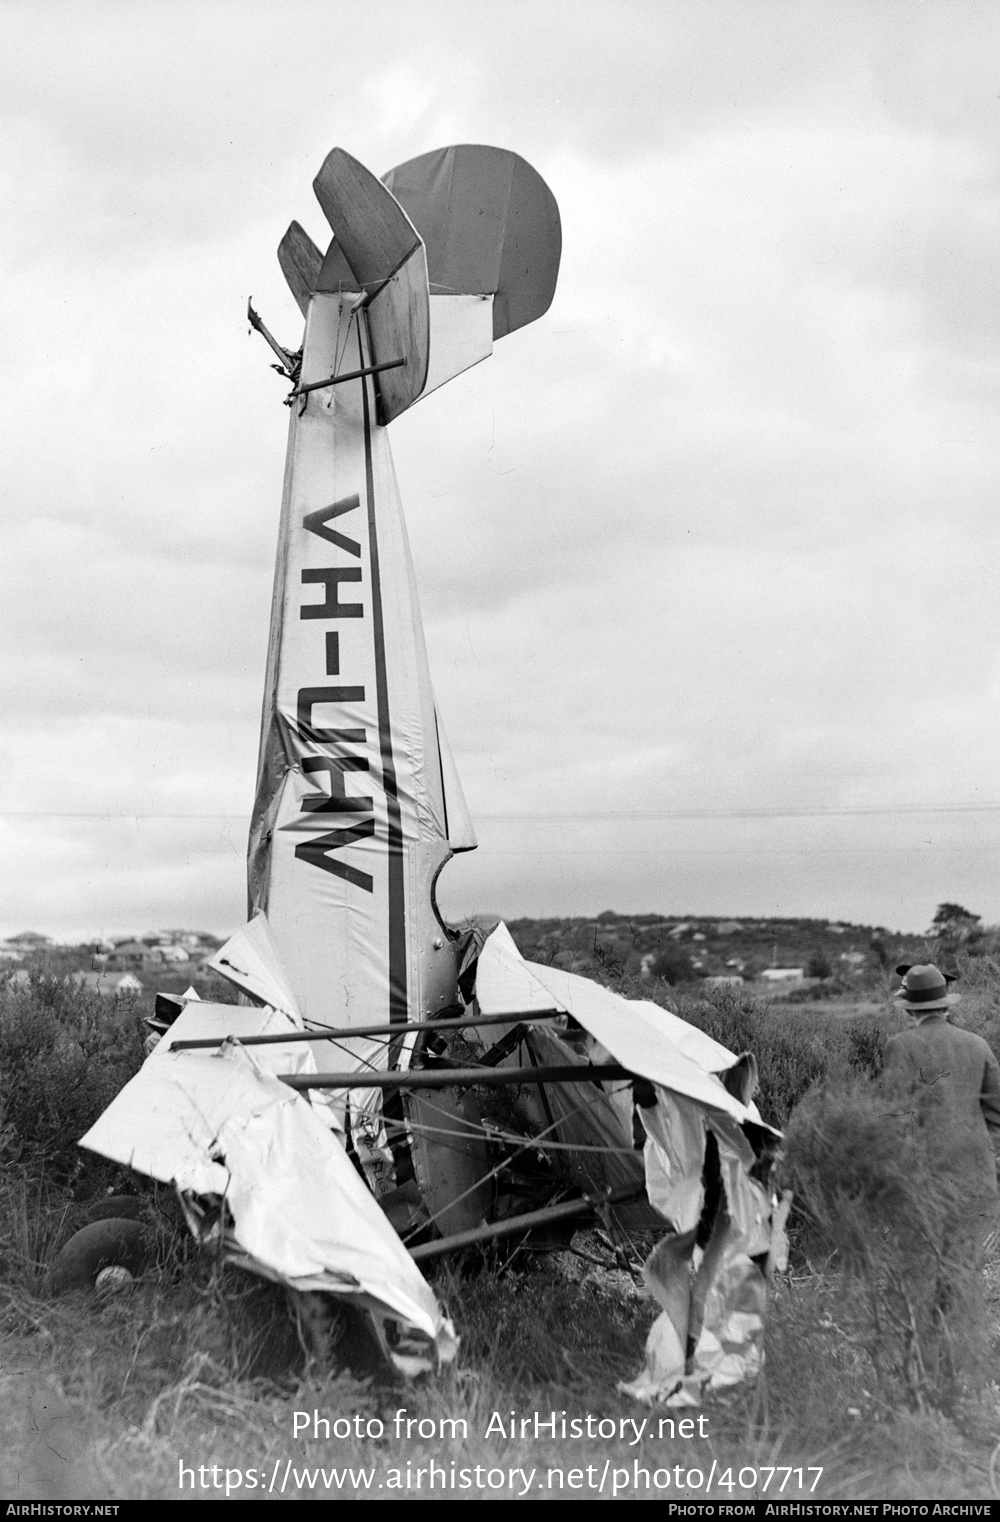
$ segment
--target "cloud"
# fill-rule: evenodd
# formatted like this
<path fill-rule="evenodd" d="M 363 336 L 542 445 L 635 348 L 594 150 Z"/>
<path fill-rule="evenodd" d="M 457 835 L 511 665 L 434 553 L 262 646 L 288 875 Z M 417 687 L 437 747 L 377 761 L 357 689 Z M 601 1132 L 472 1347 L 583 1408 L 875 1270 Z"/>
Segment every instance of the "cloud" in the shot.
<path fill-rule="evenodd" d="M 63 812 L 238 814 L 249 810 L 286 428 L 282 385 L 243 319 L 249 293 L 280 338 L 295 346 L 302 322 L 277 270 L 273 249 L 293 216 L 325 239 L 310 180 L 337 141 L 378 171 L 444 141 L 495 141 L 521 151 L 549 180 L 561 207 L 565 258 L 551 312 L 392 426 L 392 441 L 414 550 L 435 684 L 474 812 L 918 806 L 989 800 L 996 759 L 998 617 L 985 567 L 997 559 L 997 173 L 994 9 L 977 5 L 629 4 L 318 4 L 42 4 L 0 10 L 3 315 L 0 403 L 6 510 L 0 520 L 0 611 L 6 659 L 0 714 L 6 812 L 8 930 L 194 922 L 221 929 L 242 915 L 242 822 L 59 822 Z M 943 895 L 1000 918 L 989 876 L 996 816 L 941 816 L 809 825 L 800 820 L 526 826 L 486 819 L 478 857 L 448 867 L 444 899 L 458 907 L 824 912 L 921 925 Z"/>

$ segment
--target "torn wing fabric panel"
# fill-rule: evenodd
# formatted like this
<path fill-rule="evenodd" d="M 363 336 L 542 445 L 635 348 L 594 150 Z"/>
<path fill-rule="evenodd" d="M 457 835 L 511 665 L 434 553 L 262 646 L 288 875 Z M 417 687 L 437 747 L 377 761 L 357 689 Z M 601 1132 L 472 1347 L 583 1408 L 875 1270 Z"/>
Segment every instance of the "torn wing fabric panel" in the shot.
<path fill-rule="evenodd" d="M 149 1056 L 158 1060 L 166 1056 L 178 1041 L 209 1038 L 221 1041 L 230 1038 L 237 1040 L 251 1036 L 280 1034 L 284 1031 L 297 1032 L 303 1028 L 299 1016 L 266 1006 L 230 1005 L 197 1000 L 187 1005 Z M 289 1073 L 313 1074 L 319 1071 L 317 1047 L 328 1047 L 327 1043 L 291 1042 L 270 1044 L 253 1048 L 258 1066 L 268 1072 L 278 1075 Z M 343 1131 L 344 1098 L 335 1091 L 316 1090 L 308 1091 L 308 1101 L 331 1127 Z"/>
<path fill-rule="evenodd" d="M 249 996 L 287 1014 L 288 1020 L 298 1031 L 305 1028 L 291 984 L 266 915 L 262 912 L 254 915 L 246 925 L 229 939 L 210 960 L 208 965 Z M 345 1055 L 352 1059 L 354 1054 L 327 1042 L 317 1041 L 279 1050 L 283 1053 L 296 1051 L 310 1055 L 292 1063 L 270 1063 L 261 1057 L 263 1065 L 276 1072 L 311 1072 L 335 1070 L 344 1065 Z M 347 1096 L 335 1091 L 312 1090 L 309 1100 L 335 1129 L 343 1130 Z M 250 1034 L 249 1029 L 236 1030 L 230 1027 L 233 1034 Z"/>
<path fill-rule="evenodd" d="M 677 1325 L 684 1320 L 683 1302 L 691 1269 L 685 1239 L 668 1239 L 663 1248 L 674 1246 L 674 1254 L 663 1253 L 646 1280 L 661 1305 L 673 1298 L 671 1309 L 664 1309 L 654 1322 L 647 1339 L 644 1366 L 634 1381 L 619 1383 L 620 1391 L 648 1404 L 663 1403 L 672 1406 L 699 1406 L 703 1391 L 726 1388 L 756 1375 L 763 1366 L 763 1336 L 767 1304 L 766 1276 L 745 1254 L 727 1252 L 710 1280 L 705 1297 L 704 1318 L 693 1354 L 685 1358 Z"/>
<path fill-rule="evenodd" d="M 540 964 L 528 963 L 521 957 L 505 925 L 499 925 L 481 951 L 477 973 L 477 998 L 484 1013 L 555 1008 L 565 1010 L 628 1070 L 687 1098 L 725 1112 L 738 1122 L 753 1118 L 749 1109 L 728 1093 L 715 1073 L 736 1063 L 736 1056 L 677 1017 L 647 1001 L 629 1001 L 589 979 Z"/>
<path fill-rule="evenodd" d="M 293 991 L 265 915 L 257 914 L 222 946 L 208 962 L 208 966 L 253 998 L 289 1015 L 298 1029 L 303 1029 L 302 1020 Z"/>
<path fill-rule="evenodd" d="M 716 1139 L 728 1213 L 737 1236 L 736 1251 L 750 1257 L 756 1257 L 768 1252 L 771 1244 L 771 1225 L 772 1201 L 762 1185 L 749 1174 L 754 1161 L 753 1151 L 743 1133 L 726 1118 L 720 1123 L 713 1117 L 709 1122 Z"/>
<path fill-rule="evenodd" d="M 187 1192 L 224 1197 L 234 1220 L 233 1236 L 240 1250 L 292 1289 L 318 1289 L 355 1298 L 368 1297 L 429 1344 L 425 1366 L 455 1356 L 455 1335 L 421 1274 L 354 1169 L 345 1152 L 303 1098 L 260 1067 L 248 1051 L 230 1045 L 210 1056 L 178 1052 L 147 1061 L 80 1144 Z"/>
<path fill-rule="evenodd" d="M 768 1279 L 758 1260 L 766 1255 L 769 1263 L 782 1260 L 783 1218 L 777 1218 L 765 1188 L 749 1175 L 755 1157 L 745 1135 L 729 1117 L 707 1112 L 659 1089 L 657 1106 L 640 1111 L 646 1131 L 647 1192 L 651 1201 L 677 1229 L 651 1253 L 643 1271 L 648 1287 L 664 1308 L 648 1334 L 644 1366 L 635 1380 L 621 1385 L 622 1392 L 649 1403 L 697 1405 L 704 1389 L 720 1389 L 754 1376 L 762 1367 Z M 704 1203 L 703 1173 L 706 1128 L 712 1129 L 717 1146 L 725 1201 L 700 1261 L 694 1243 Z M 695 1344 L 678 1363 L 678 1347 L 690 1338 Z"/>
<path fill-rule="evenodd" d="M 218 1157 L 209 1112 L 227 1107 L 229 1086 L 236 1083 L 239 1074 L 232 1066 L 198 1054 L 175 1054 L 169 1058 L 161 1052 L 162 1042 L 80 1141 L 80 1145 L 166 1184 L 173 1184 L 199 1195 L 225 1195 L 230 1174 Z M 239 1092 L 233 1094 L 231 1104 L 239 1103 Z"/>
<path fill-rule="evenodd" d="M 646 1187 L 649 1202 L 668 1221 L 676 1233 L 687 1233 L 697 1226 L 704 1202 L 703 1169 L 705 1153 L 705 1114 L 702 1107 L 659 1088 L 655 1107 L 639 1107 L 639 1114 L 646 1133 L 644 1152 Z"/>
<path fill-rule="evenodd" d="M 634 1381 L 620 1383 L 619 1390 L 636 1398 L 651 1403 L 675 1392 L 685 1375 L 691 1297 L 690 1292 L 691 1266 L 696 1232 L 692 1229 L 684 1233 L 671 1234 L 656 1246 L 644 1265 L 643 1275 L 647 1288 L 662 1308 L 647 1336 L 644 1367 Z"/>
<path fill-rule="evenodd" d="M 695 1388 L 715 1390 L 739 1383 L 756 1375 L 763 1366 L 763 1342 L 767 1305 L 767 1281 L 763 1271 L 732 1243 L 727 1243 L 721 1260 L 708 1285 L 705 1299 L 703 1323 L 693 1355 L 693 1367 L 685 1381 L 687 1394 Z"/>
<path fill-rule="evenodd" d="M 551 971 L 528 963 L 522 958 L 505 924 L 501 923 L 488 937 L 479 952 L 476 973 L 476 999 L 483 1015 L 512 1012 L 525 1013 L 551 1009 L 566 1010 L 566 1006 L 549 989 L 541 974 Z"/>

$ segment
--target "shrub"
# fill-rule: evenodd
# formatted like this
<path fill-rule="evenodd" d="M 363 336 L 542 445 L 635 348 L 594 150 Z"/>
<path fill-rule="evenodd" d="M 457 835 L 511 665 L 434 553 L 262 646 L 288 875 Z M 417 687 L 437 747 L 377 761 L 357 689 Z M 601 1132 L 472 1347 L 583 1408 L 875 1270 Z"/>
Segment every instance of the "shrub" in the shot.
<path fill-rule="evenodd" d="M 68 1181 L 85 1165 L 76 1143 L 138 1068 L 143 1058 L 142 1039 L 136 1018 L 129 1007 L 103 998 L 45 973 L 34 975 L 26 988 L 0 987 L 0 1128 L 5 1132 L 8 1158 L 16 1156 L 24 1165 L 43 1166 L 53 1181 Z"/>
<path fill-rule="evenodd" d="M 759 1078 L 757 1102 L 765 1120 L 781 1128 L 804 1093 L 834 1072 L 847 1072 L 846 1045 L 838 1022 L 811 1019 L 807 1024 L 779 1011 L 773 1011 L 766 1003 L 738 989 L 721 988 L 703 1000 L 685 999 L 679 1002 L 678 1013 L 736 1053 L 752 1052 L 757 1059 Z"/>
<path fill-rule="evenodd" d="M 960 1137 L 951 1148 L 937 1135 L 932 1152 L 926 1140 L 869 1080 L 855 1079 L 808 1094 L 797 1108 L 786 1129 L 783 1171 L 811 1233 L 812 1247 L 838 1263 L 846 1273 L 846 1309 L 888 1399 L 901 1392 L 912 1408 L 952 1406 L 964 1379 L 981 1376 L 985 1326 L 975 1202 L 963 1184 L 964 1154 Z"/>
<path fill-rule="evenodd" d="M 689 955 L 677 949 L 669 949 L 660 953 L 649 966 L 653 976 L 675 986 L 696 981 L 698 976 Z"/>

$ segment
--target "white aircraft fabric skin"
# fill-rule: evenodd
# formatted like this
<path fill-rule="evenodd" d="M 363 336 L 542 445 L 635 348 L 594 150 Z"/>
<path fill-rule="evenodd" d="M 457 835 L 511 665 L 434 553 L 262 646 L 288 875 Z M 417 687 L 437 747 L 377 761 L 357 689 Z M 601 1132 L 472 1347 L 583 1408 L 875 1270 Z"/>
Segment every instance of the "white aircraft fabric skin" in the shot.
<path fill-rule="evenodd" d="M 476 997 L 482 1013 L 527 1013 L 556 1008 L 572 1016 L 594 1040 L 593 1061 L 613 1059 L 654 1086 L 656 1105 L 637 1108 L 646 1134 L 643 1156 L 646 1197 L 671 1228 L 644 1265 L 645 1283 L 662 1308 L 648 1335 L 644 1367 L 635 1380 L 620 1385 L 622 1392 L 649 1403 L 698 1404 L 703 1388 L 717 1389 L 749 1378 L 761 1368 L 768 1282 L 759 1260 L 780 1264 L 785 1254 L 784 1223 L 787 1213 L 750 1174 L 756 1156 L 742 1128 L 744 1122 L 767 1130 L 755 1105 L 730 1095 L 717 1075 L 736 1067 L 739 1058 L 694 1026 L 652 1002 L 628 1000 L 586 978 L 524 960 L 503 923 L 486 939 L 477 964 Z M 695 1244 L 706 1201 L 706 1159 L 711 1145 L 724 1197 L 703 1250 Z M 569 1052 L 548 1026 L 533 1038 L 542 1060 L 565 1060 Z M 606 1130 L 619 1095 L 608 1084 L 599 1119 Z M 552 1088 L 552 1102 L 565 1109 L 565 1092 Z M 587 1110 L 578 1104 L 574 1124 L 586 1124 Z M 621 1120 L 619 1144 L 629 1144 L 628 1126 Z M 545 1051 L 546 1043 L 559 1045 L 558 1059 Z"/>
<path fill-rule="evenodd" d="M 272 619 L 261 754 L 249 860 L 251 913 L 264 912 L 304 1021 L 343 1027 L 420 1019 L 454 1002 L 457 971 L 452 944 L 434 908 L 433 882 L 455 849 L 471 849 L 476 841 L 453 766 L 445 792 L 444 748 L 430 678 L 409 548 L 385 429 L 377 427 L 371 377 L 308 394 L 293 408 Z M 371 363 L 364 320 L 353 295 L 316 293 L 308 309 L 302 383 Z M 358 1042 L 342 1066 L 387 1065 L 385 1042 Z"/>
<path fill-rule="evenodd" d="M 656 1107 L 638 1110 L 647 1135 L 644 1152 L 647 1197 L 674 1228 L 644 1264 L 645 1283 L 662 1308 L 647 1337 L 644 1366 L 635 1379 L 618 1386 L 624 1393 L 650 1404 L 698 1405 L 703 1391 L 723 1388 L 753 1377 L 762 1367 L 769 1270 L 782 1264 L 787 1250 L 783 1227 L 787 1214 L 750 1173 L 755 1157 L 747 1139 L 732 1118 L 658 1089 Z M 695 1244 L 704 1202 L 704 1169 L 709 1136 L 715 1144 L 725 1200 L 703 1250 Z M 768 1257 L 767 1271 L 756 1261 Z"/>
<path fill-rule="evenodd" d="M 544 965 L 524 961 L 505 925 L 501 924 L 491 934 L 480 953 L 476 982 L 477 999 L 483 1014 L 556 1008 L 569 1014 L 622 1065 L 653 1083 L 731 1115 L 738 1122 L 751 1119 L 759 1124 L 759 1115 L 729 1094 L 715 1074 L 735 1065 L 739 1058 L 692 1025 L 649 1001 L 629 1001 L 586 978 Z"/>
<path fill-rule="evenodd" d="M 305 1026 L 265 915 L 258 914 L 228 940 L 208 961 L 208 966 L 219 973 L 257 1003 L 285 1013 L 295 1029 L 304 1030 Z M 310 1102 L 333 1128 L 343 1132 L 348 1098 L 343 1092 L 314 1090 L 308 1094 Z M 307 1066 L 273 1066 L 272 1071 L 327 1071 L 337 1066 L 341 1053 L 331 1042 L 314 1042 L 307 1045 L 310 1056 Z M 235 1021 L 231 1021 L 222 1034 L 250 1034 Z"/>
<path fill-rule="evenodd" d="M 334 236 L 324 256 L 296 222 L 279 245 L 279 262 L 306 320 L 302 358 L 292 405 L 269 645 L 260 757 L 248 863 L 250 914 L 265 916 L 305 1024 L 403 1024 L 435 1014 L 457 1000 L 455 948 L 434 904 L 434 881 L 453 852 L 475 848 L 475 836 L 431 687 L 410 552 L 384 423 L 491 351 L 494 340 L 541 315 L 552 301 L 562 239 L 556 202 L 541 177 L 515 153 L 477 145 L 457 145 L 407 162 L 379 180 L 342 148 L 330 150 L 313 185 Z M 397 1043 L 349 1042 L 336 1066 L 383 1068 L 400 1057 Z M 376 366 L 380 371 L 309 392 L 300 388 Z"/>
<path fill-rule="evenodd" d="M 234 1223 L 225 1240 L 230 1259 L 300 1291 L 318 1290 L 350 1298 L 382 1322 L 400 1322 L 405 1335 L 406 1353 L 392 1351 L 399 1338 L 383 1333 L 382 1344 L 401 1372 L 411 1375 L 454 1358 L 456 1337 L 420 1272 L 354 1168 L 342 1146 L 303 1097 L 281 1082 L 277 1071 L 291 1071 L 307 1044 L 246 1049 L 230 1042 L 214 1052 L 171 1052 L 165 1039 L 81 1141 L 81 1145 L 175 1187 L 184 1195 L 225 1201 Z M 262 1029 L 290 1024 L 287 1017 L 273 1011 L 202 1003 L 185 1009 L 167 1035 L 173 1040 L 214 1033 L 238 1016 Z M 188 1220 L 196 1225 L 198 1213 L 188 1200 Z"/>
<path fill-rule="evenodd" d="M 269 1006 L 235 1005 L 203 1001 L 196 995 L 164 1034 L 150 1054 L 163 1059 L 178 1041 L 193 1039 L 240 1040 L 249 1036 L 280 1034 L 284 1031 L 297 1032 L 303 1029 L 301 1020 L 294 1011 L 289 1012 Z M 258 1065 L 266 1071 L 279 1075 L 285 1073 L 311 1074 L 320 1071 L 316 1044 L 328 1049 L 326 1043 L 298 1042 L 276 1043 L 254 1048 Z M 343 1104 L 338 1108 L 333 1102 L 336 1096 L 323 1090 L 309 1090 L 305 1096 L 327 1125 L 343 1131 Z M 186 1054 L 175 1053 L 176 1059 Z"/>
<path fill-rule="evenodd" d="M 242 991 L 261 1003 L 288 1014 L 298 1029 L 304 1029 L 300 1011 L 265 916 L 259 913 L 234 935 L 208 960 L 208 967 L 218 972 Z"/>

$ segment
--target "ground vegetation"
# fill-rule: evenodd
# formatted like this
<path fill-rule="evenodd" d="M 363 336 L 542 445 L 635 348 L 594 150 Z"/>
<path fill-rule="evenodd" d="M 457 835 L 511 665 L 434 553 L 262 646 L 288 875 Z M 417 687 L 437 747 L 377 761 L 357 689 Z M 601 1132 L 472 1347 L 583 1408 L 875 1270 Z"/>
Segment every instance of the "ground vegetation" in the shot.
<path fill-rule="evenodd" d="M 903 1171 L 879 1106 L 877 1082 L 885 1038 L 903 1019 L 889 1004 L 887 977 L 877 1012 L 847 1019 L 822 1005 L 782 1006 L 737 988 L 675 987 L 640 976 L 624 957 L 597 972 L 628 996 L 657 998 L 734 1049 L 758 1055 L 761 1113 L 788 1131 L 782 1179 L 797 1191 L 790 1267 L 775 1282 L 764 1373 L 753 1385 L 707 1399 L 707 1435 L 689 1441 L 629 1436 L 572 1445 L 557 1439 L 487 1434 L 493 1414 L 561 1412 L 621 1424 L 650 1414 L 616 1393 L 617 1381 L 635 1374 L 655 1307 L 639 1284 L 638 1249 L 595 1230 L 574 1239 L 573 1250 L 439 1265 L 433 1280 L 463 1339 L 458 1366 L 415 1386 L 401 1386 L 354 1354 L 325 1369 L 310 1358 L 308 1337 L 283 1292 L 195 1251 L 169 1192 L 79 1151 L 73 1143 L 142 1059 L 136 1008 L 99 999 L 46 972 L 0 994 L 0 1490 L 21 1497 L 177 1497 L 179 1467 L 209 1475 L 200 1497 L 222 1498 L 226 1470 L 288 1473 L 283 1495 L 369 1494 L 363 1475 L 430 1464 L 562 1470 L 606 1460 L 618 1471 L 683 1469 L 660 1498 L 705 1498 L 694 1475 L 730 1475 L 716 1499 L 761 1497 L 767 1470 L 822 1465 L 816 1498 L 988 1498 L 1000 1396 L 992 1377 L 1000 1330 L 1000 1251 L 991 1240 L 984 1292 L 969 1311 L 976 1355 L 937 1334 L 941 1276 L 921 1265 L 947 1263 L 949 1208 L 920 1169 Z M 46 1294 L 44 1275 L 60 1245 L 99 1210 L 110 1191 L 130 1195 L 156 1246 L 148 1273 L 116 1294 Z M 1000 961 L 959 951 L 965 999 L 955 1017 L 1000 1049 Z M 385 1423 L 385 1437 L 323 1443 L 293 1435 L 295 1411 Z M 436 1437 L 395 1437 L 391 1423 L 401 1406 Z"/>

